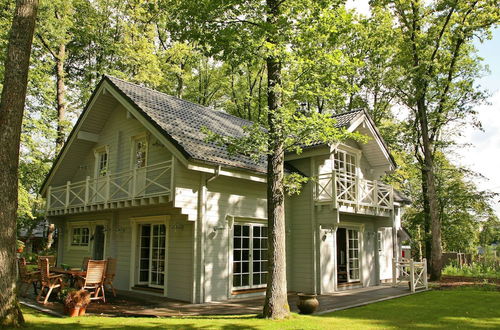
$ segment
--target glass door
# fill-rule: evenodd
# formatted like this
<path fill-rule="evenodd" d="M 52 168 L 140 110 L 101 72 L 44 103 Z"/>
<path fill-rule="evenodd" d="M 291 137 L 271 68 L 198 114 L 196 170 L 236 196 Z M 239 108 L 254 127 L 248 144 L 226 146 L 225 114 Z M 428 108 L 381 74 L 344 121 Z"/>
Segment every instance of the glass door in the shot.
<path fill-rule="evenodd" d="M 139 276 L 139 284 L 144 284 L 153 287 L 163 288 L 165 281 L 165 269 L 166 247 L 166 226 L 163 224 L 142 224 L 140 227 Z"/>
<path fill-rule="evenodd" d="M 267 227 L 259 224 L 235 224 L 233 227 L 233 288 L 239 290 L 265 287 L 267 282 L 267 270 L 268 266 L 267 251 Z"/>
<path fill-rule="evenodd" d="M 347 245 L 348 257 L 347 268 L 348 282 L 353 282 L 360 281 L 360 272 L 359 239 L 359 230 L 347 229 Z"/>
<path fill-rule="evenodd" d="M 163 224 L 154 224 L 150 226 L 152 231 L 151 239 L 150 270 L 149 285 L 152 287 L 164 287 L 165 273 L 166 241 L 166 226 Z"/>

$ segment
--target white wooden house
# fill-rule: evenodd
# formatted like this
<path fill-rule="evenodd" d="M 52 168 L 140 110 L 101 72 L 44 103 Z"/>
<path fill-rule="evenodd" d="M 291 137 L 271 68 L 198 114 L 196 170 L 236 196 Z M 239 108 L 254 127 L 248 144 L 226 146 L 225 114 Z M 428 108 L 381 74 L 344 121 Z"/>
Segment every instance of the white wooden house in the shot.
<path fill-rule="evenodd" d="M 58 262 L 80 267 L 84 256 L 98 259 L 110 256 L 118 258 L 115 286 L 123 290 L 135 290 L 196 303 L 263 294 L 266 283 L 267 254 L 266 247 L 267 231 L 265 162 L 256 163 L 246 157 L 229 155 L 225 148 L 205 142 L 201 127 L 205 126 L 216 132 L 241 136 L 248 121 L 112 77 L 105 76 L 97 87 L 45 181 L 41 191 L 47 202 L 47 216 L 59 229 Z M 287 198 L 286 203 L 288 290 L 300 292 L 327 293 L 355 286 L 373 286 L 392 277 L 391 262 L 394 253 L 398 254 L 397 233 L 400 228 L 400 208 L 406 201 L 389 186 L 378 181 L 383 174 L 394 169 L 395 164 L 371 119 L 363 110 L 336 115 L 338 125 L 368 135 L 371 139 L 365 144 L 348 141 L 334 146 L 316 145 L 307 147 L 301 155 L 287 154 L 287 168 L 315 178 L 305 186 L 300 195 Z"/>

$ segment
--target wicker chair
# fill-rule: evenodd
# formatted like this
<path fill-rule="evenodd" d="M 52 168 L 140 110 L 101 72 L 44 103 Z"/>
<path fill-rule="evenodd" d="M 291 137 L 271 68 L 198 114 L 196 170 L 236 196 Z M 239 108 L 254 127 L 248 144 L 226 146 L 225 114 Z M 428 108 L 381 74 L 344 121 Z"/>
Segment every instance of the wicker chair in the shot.
<path fill-rule="evenodd" d="M 107 261 L 103 260 L 89 260 L 86 275 L 84 278 L 84 283 L 82 289 L 91 292 L 91 300 L 103 300 L 105 303 L 104 281 L 106 270 Z"/>
<path fill-rule="evenodd" d="M 42 304 L 46 304 L 54 288 L 60 288 L 63 286 L 62 275 L 58 275 L 50 274 L 49 269 L 49 258 L 39 258 L 38 260 L 39 264 L 41 288 L 39 293 L 37 297 L 37 300 L 40 304 L 43 293 L 45 287 L 48 291 Z"/>
<path fill-rule="evenodd" d="M 113 283 L 116 272 L 116 268 L 117 260 L 116 258 L 108 258 L 107 260 L 106 275 L 105 273 L 104 287 L 106 287 L 106 285 L 110 286 L 113 293 L 113 296 L 116 297 L 116 292 Z"/>
<path fill-rule="evenodd" d="M 38 261 L 39 263 L 40 259 L 48 259 L 49 261 L 49 267 L 55 267 L 56 265 L 56 257 L 53 255 L 50 255 L 46 256 L 38 256 Z"/>
<path fill-rule="evenodd" d="M 33 285 L 34 289 L 35 295 L 37 294 L 37 283 L 39 282 L 40 272 L 38 271 L 27 272 L 26 262 L 26 258 L 18 258 L 18 269 L 20 281 L 20 290 L 22 285 L 23 284 L 24 284 L 24 288 L 19 292 L 21 292 L 21 296 L 25 296 L 27 290 L 30 285 Z"/>

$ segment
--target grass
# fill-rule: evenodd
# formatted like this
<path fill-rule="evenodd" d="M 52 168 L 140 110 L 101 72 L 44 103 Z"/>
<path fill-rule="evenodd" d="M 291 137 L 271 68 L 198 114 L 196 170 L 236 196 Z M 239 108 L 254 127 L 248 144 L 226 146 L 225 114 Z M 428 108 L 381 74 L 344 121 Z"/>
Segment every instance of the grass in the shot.
<path fill-rule="evenodd" d="M 500 328 L 500 294 L 495 287 L 478 287 L 460 288 L 449 290 L 434 290 L 365 306 L 318 316 L 306 316 L 294 314 L 287 320 L 279 321 L 266 320 L 258 318 L 254 315 L 238 316 L 167 318 L 84 317 L 76 318 L 59 318 L 48 316 L 28 308 L 24 308 L 26 327 L 32 329 L 56 329 L 60 330 L 80 328 L 85 329 L 140 329 L 157 328 L 180 329 L 387 329 L 416 328 L 443 329 Z"/>

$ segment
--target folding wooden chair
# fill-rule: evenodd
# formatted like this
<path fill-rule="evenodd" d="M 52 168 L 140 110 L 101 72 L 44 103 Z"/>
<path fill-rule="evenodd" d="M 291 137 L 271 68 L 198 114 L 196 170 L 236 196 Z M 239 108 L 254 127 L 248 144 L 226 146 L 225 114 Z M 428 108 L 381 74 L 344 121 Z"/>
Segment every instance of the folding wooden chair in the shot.
<path fill-rule="evenodd" d="M 117 260 L 116 258 L 108 258 L 107 261 L 106 271 L 104 283 L 104 287 L 106 287 L 106 285 L 110 286 L 113 293 L 113 296 L 116 297 L 116 292 L 113 283 L 116 272 L 116 268 Z"/>
<path fill-rule="evenodd" d="M 37 294 L 37 283 L 39 282 L 40 272 L 41 271 L 36 271 L 28 272 L 27 270 L 26 263 L 26 259 L 24 258 L 18 258 L 18 269 L 20 281 L 21 282 L 20 287 L 21 290 L 21 284 L 23 284 L 24 284 L 24 289 L 19 291 L 21 291 L 21 296 L 25 296 L 27 290 L 30 285 L 33 285 L 34 289 L 35 295 Z"/>
<path fill-rule="evenodd" d="M 104 281 L 106 270 L 107 261 L 103 260 L 89 260 L 86 275 L 84 278 L 84 283 L 82 289 L 91 292 L 91 300 L 103 300 L 105 303 Z"/>
<path fill-rule="evenodd" d="M 38 256 L 38 262 L 41 259 L 48 259 L 49 261 L 49 267 L 55 267 L 56 265 L 56 257 L 53 255 L 48 255 L 46 256 Z"/>
<path fill-rule="evenodd" d="M 41 302 L 41 298 L 45 287 L 48 291 L 42 304 L 46 304 L 53 290 L 53 289 L 62 287 L 63 283 L 62 279 L 62 275 L 50 274 L 49 269 L 49 258 L 39 258 L 38 261 L 39 261 L 40 275 L 41 289 L 37 297 L 37 302 Z"/>

